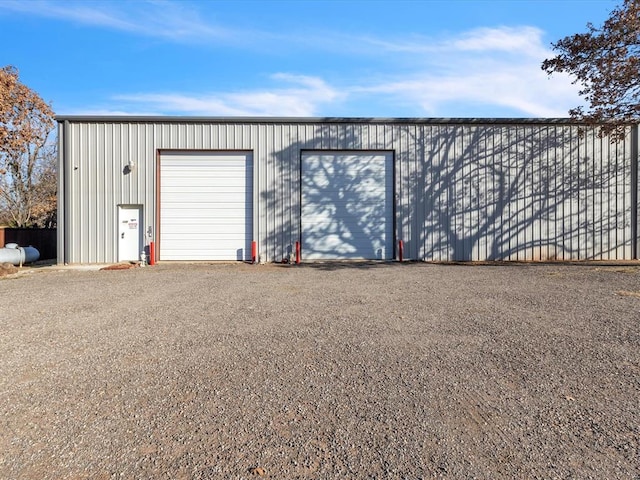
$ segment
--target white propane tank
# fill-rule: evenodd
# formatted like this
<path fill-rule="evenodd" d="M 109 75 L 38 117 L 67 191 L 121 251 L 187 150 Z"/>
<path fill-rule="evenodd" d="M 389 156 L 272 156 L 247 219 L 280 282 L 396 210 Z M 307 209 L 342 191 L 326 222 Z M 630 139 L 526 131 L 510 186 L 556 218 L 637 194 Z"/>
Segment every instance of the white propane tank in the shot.
<path fill-rule="evenodd" d="M 7 243 L 4 248 L 0 248 L 0 263 L 6 262 L 11 263 L 16 266 L 20 266 L 24 263 L 29 263 L 37 261 L 39 257 L 39 251 L 35 248 L 30 246 L 22 247 L 15 243 Z"/>

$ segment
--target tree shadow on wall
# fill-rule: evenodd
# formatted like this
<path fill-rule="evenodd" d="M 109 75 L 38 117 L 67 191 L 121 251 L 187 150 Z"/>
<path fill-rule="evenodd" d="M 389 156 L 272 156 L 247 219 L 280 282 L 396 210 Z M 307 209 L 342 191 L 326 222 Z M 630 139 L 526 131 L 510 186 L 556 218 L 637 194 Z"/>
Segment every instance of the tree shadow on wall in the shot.
<path fill-rule="evenodd" d="M 372 219 L 384 217 L 380 209 L 395 204 L 395 220 L 384 228 L 395 226 L 397 239 L 405 241 L 405 257 L 416 260 L 439 261 L 616 259 L 630 248 L 629 143 L 610 144 L 608 139 L 599 139 L 594 130 L 579 135 L 579 127 L 567 125 L 388 125 L 363 123 L 294 127 L 283 129 L 281 142 L 289 147 L 277 151 L 267 162 L 267 172 L 263 174 L 261 200 L 266 217 L 260 219 L 262 232 L 266 232 L 264 249 L 268 261 L 278 261 L 291 255 L 301 232 L 300 216 L 302 212 L 300 189 L 323 217 L 344 219 L 339 222 L 314 224 L 315 243 L 328 239 L 327 252 L 338 242 L 346 251 L 364 248 L 373 259 L 380 258 L 380 225 L 372 225 Z M 386 206 L 367 204 L 368 168 L 347 172 L 339 161 L 320 166 L 324 173 L 300 179 L 301 152 L 324 150 L 395 151 L 395 195 Z M 340 176 L 339 189 L 326 189 L 326 180 Z"/>
<path fill-rule="evenodd" d="M 416 139 L 424 159 L 423 170 L 409 175 L 411 188 L 419 195 L 410 203 L 409 214 L 416 229 L 411 237 L 419 242 L 415 247 L 421 260 L 481 261 L 486 260 L 521 260 L 534 261 L 604 259 L 614 258 L 630 245 L 630 236 L 624 232 L 630 217 L 628 195 L 630 187 L 622 187 L 630 178 L 629 162 L 625 162 L 625 146 L 599 138 L 593 130 L 580 133 L 577 126 L 520 125 L 516 126 L 458 126 L 441 129 L 425 138 Z"/>
<path fill-rule="evenodd" d="M 387 260 L 393 258 L 393 198 L 392 194 L 393 164 L 386 161 L 389 151 L 382 143 L 369 144 L 362 141 L 362 137 L 352 125 L 335 124 L 310 127 L 284 127 L 282 143 L 289 146 L 276 152 L 267 162 L 267 172 L 260 181 L 267 182 L 261 189 L 262 210 L 266 215 L 260 226 L 265 238 L 267 261 L 287 259 L 294 250 L 296 241 L 302 241 L 302 260 L 330 258 L 349 260 Z M 307 158 L 308 171 L 301 177 L 303 153 Z M 330 150 L 339 155 L 327 155 Z M 358 161 L 354 161 L 356 153 Z"/>
<path fill-rule="evenodd" d="M 346 154 L 306 154 L 303 159 L 301 185 L 302 193 L 301 216 L 302 239 L 306 259 L 340 258 L 345 259 L 391 259 L 393 251 L 392 183 L 385 180 L 393 178 L 392 163 L 387 161 L 387 155 L 360 152 L 357 156 Z"/>

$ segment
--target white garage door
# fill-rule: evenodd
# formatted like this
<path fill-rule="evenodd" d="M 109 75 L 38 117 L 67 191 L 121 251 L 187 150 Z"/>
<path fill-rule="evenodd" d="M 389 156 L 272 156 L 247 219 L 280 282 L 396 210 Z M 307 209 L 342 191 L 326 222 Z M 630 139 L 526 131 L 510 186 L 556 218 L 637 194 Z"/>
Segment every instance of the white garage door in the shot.
<path fill-rule="evenodd" d="M 391 259 L 393 255 L 393 156 L 391 152 L 308 152 L 302 154 L 302 259 Z"/>
<path fill-rule="evenodd" d="M 159 260 L 251 260 L 253 185 L 252 153 L 244 152 L 167 152 L 160 155 L 160 231 Z"/>

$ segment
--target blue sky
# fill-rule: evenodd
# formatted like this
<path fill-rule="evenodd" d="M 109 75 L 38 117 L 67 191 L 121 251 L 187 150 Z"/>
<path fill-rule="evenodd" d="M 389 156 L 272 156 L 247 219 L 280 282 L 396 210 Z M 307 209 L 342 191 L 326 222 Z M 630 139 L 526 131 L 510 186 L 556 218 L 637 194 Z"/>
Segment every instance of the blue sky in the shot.
<path fill-rule="evenodd" d="M 550 43 L 570 34 L 585 31 L 588 21 L 600 25 L 619 2 L 612 0 L 578 0 L 314 1 L 96 1 L 0 0 L 0 30 L 5 41 L 0 54 L 0 66 L 13 65 L 19 69 L 21 80 L 50 102 L 57 114 L 243 116 L 434 117 L 565 117 L 568 109 L 581 103 L 577 87 L 564 75 L 547 76 L 540 68 L 541 61 L 553 55 Z"/>

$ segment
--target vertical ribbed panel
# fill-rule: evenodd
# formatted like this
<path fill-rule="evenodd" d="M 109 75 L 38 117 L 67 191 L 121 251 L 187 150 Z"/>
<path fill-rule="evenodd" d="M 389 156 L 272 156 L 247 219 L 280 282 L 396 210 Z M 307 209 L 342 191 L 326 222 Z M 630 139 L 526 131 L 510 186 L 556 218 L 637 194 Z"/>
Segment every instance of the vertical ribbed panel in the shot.
<path fill-rule="evenodd" d="M 612 145 L 607 139 L 599 139 L 596 131 L 588 130 L 582 133 L 574 126 L 515 125 L 511 126 L 436 126 L 427 129 L 425 140 L 424 198 L 413 206 L 417 213 L 424 206 L 423 238 L 418 240 L 424 250 L 422 259 L 463 261 L 502 260 L 534 261 L 545 260 L 619 259 L 631 258 L 631 191 L 629 140 Z"/>
<path fill-rule="evenodd" d="M 637 136 L 628 135 L 626 140 L 615 144 L 597 136 L 597 130 L 566 124 L 499 124 L 359 122 L 337 122 L 253 121 L 237 122 L 105 121 L 67 121 L 60 143 L 63 193 L 60 198 L 64 244 L 59 247 L 67 263 L 101 263 L 117 261 L 117 205 L 143 205 L 144 232 L 151 226 L 153 241 L 157 229 L 156 162 L 158 150 L 185 150 L 252 151 L 254 160 L 254 234 L 262 261 L 279 261 L 290 253 L 300 234 L 300 161 L 303 150 L 357 150 L 394 152 L 395 240 L 404 240 L 406 258 L 431 261 L 631 259 L 637 248 L 638 233 L 630 231 L 639 212 L 633 212 L 639 192 L 632 192 L 634 174 L 631 167 L 637 153 Z M 125 168 L 130 162 L 136 165 L 130 172 Z"/>
<path fill-rule="evenodd" d="M 630 159 L 631 157 L 631 186 L 635 185 L 635 189 L 632 190 L 632 199 L 631 228 L 636 228 L 632 233 L 632 239 L 631 254 L 634 259 L 640 259 L 640 183 L 639 179 L 640 159 L 639 155 L 640 145 L 640 138 L 637 124 L 632 130 L 631 149 Z"/>

